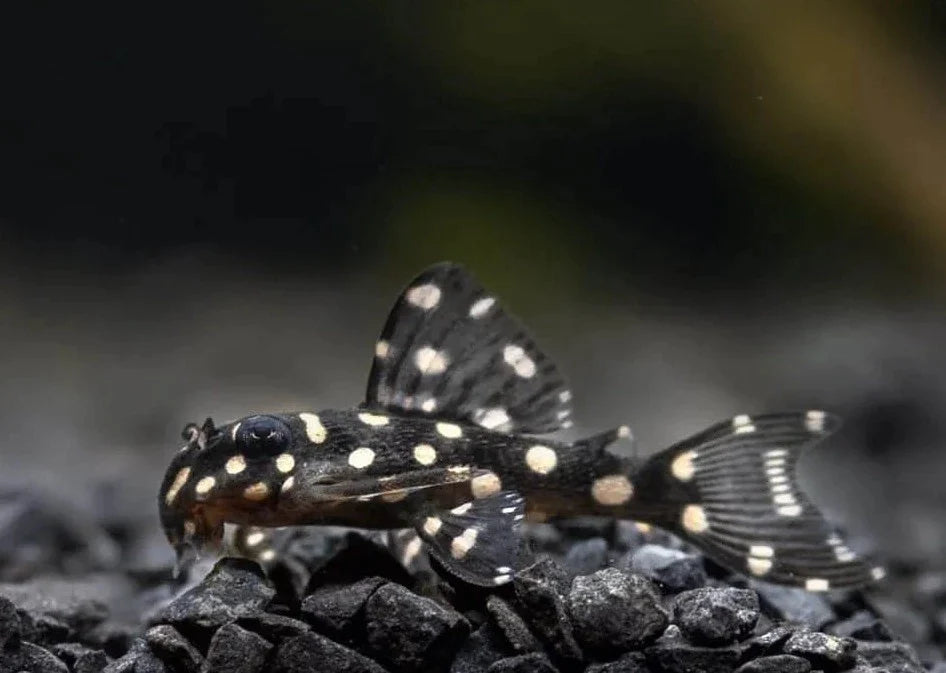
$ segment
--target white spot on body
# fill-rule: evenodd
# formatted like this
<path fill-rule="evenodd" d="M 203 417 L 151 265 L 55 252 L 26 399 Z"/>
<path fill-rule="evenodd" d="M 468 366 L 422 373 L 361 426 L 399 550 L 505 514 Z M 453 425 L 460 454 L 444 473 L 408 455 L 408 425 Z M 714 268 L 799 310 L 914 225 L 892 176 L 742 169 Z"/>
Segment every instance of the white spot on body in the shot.
<path fill-rule="evenodd" d="M 536 366 L 534 361 L 525 352 L 521 346 L 510 344 L 505 347 L 503 351 L 503 357 L 505 362 L 511 366 L 517 375 L 523 378 L 529 378 L 535 375 L 536 371 Z"/>
<path fill-rule="evenodd" d="M 751 424 L 746 425 L 740 425 L 734 429 L 735 434 L 740 434 L 751 433 L 755 431 L 756 427 Z"/>
<path fill-rule="evenodd" d="M 437 458 L 437 453 L 433 446 L 426 444 L 419 444 L 414 447 L 413 452 L 414 459 L 419 463 L 426 466 L 433 464 Z"/>
<path fill-rule="evenodd" d="M 472 508 L 473 502 L 466 502 L 451 510 L 451 513 L 460 516 L 464 515 Z"/>
<path fill-rule="evenodd" d="M 294 484 L 294 476 L 289 476 L 283 483 L 281 487 L 281 492 L 285 493 L 289 491 L 293 488 Z"/>
<path fill-rule="evenodd" d="M 358 413 L 358 417 L 361 422 L 367 425 L 377 427 L 387 425 L 390 419 L 386 416 L 378 414 L 374 414 L 366 412 Z"/>
<path fill-rule="evenodd" d="M 481 499 L 498 493 L 502 488 L 501 479 L 493 472 L 489 472 L 476 476 L 470 482 L 471 493 L 475 499 Z"/>
<path fill-rule="evenodd" d="M 392 503 L 400 502 L 406 498 L 409 492 L 407 489 L 401 489 L 399 490 L 391 491 L 381 494 L 381 500 L 385 502 Z"/>
<path fill-rule="evenodd" d="M 405 294 L 406 300 L 411 304 L 425 310 L 429 310 L 437 306 L 441 297 L 441 291 L 439 287 L 433 284 L 428 283 L 410 288 Z"/>
<path fill-rule="evenodd" d="M 462 534 L 454 538 L 451 543 L 451 553 L 454 558 L 458 560 L 464 558 L 467 554 L 475 545 L 478 534 L 478 530 L 474 528 L 466 528 Z"/>
<path fill-rule="evenodd" d="M 198 481 L 195 487 L 195 492 L 199 495 L 204 495 L 212 490 L 216 483 L 216 479 L 211 476 L 207 476 Z"/>
<path fill-rule="evenodd" d="M 469 309 L 469 316 L 475 319 L 483 317 L 495 303 L 495 298 L 491 297 L 482 297 L 474 302 Z"/>
<path fill-rule="evenodd" d="M 775 458 L 782 458 L 788 456 L 788 451 L 783 449 L 774 449 L 766 452 L 765 456 L 770 459 Z"/>
<path fill-rule="evenodd" d="M 486 409 L 479 409 L 475 412 L 474 417 L 477 423 L 481 426 L 488 429 L 494 429 L 504 425 L 509 422 L 510 418 L 504 408 L 500 407 Z"/>
<path fill-rule="evenodd" d="M 695 473 L 694 459 L 696 458 L 696 452 L 691 450 L 683 453 L 676 457 L 671 464 L 671 472 L 679 481 L 688 481 L 692 479 Z"/>
<path fill-rule="evenodd" d="M 390 351 L 390 346 L 388 342 L 384 340 L 379 340 L 375 346 L 375 356 L 380 359 L 384 359 L 389 355 Z"/>
<path fill-rule="evenodd" d="M 501 574 L 494 577 L 493 581 L 495 585 L 501 585 L 509 582 L 513 577 L 509 574 Z"/>
<path fill-rule="evenodd" d="M 763 576 L 771 570 L 773 563 L 770 559 L 764 558 L 749 557 L 747 560 L 747 567 L 752 574 L 756 576 Z"/>
<path fill-rule="evenodd" d="M 529 468 L 534 472 L 545 476 L 555 469 L 557 462 L 557 455 L 555 451 L 549 447 L 542 445 L 534 445 L 528 449 L 525 455 L 525 461 Z"/>
<path fill-rule="evenodd" d="M 436 399 L 432 398 L 427 398 L 421 405 L 421 410 L 427 413 L 431 413 L 435 411 L 437 407 L 437 403 Z"/>
<path fill-rule="evenodd" d="M 819 433 L 824 431 L 826 417 L 826 413 L 824 411 L 812 410 L 806 413 L 805 422 L 806 429 L 810 431 Z"/>
<path fill-rule="evenodd" d="M 571 409 L 563 409 L 557 412 L 557 417 L 559 420 L 563 420 L 567 418 L 571 413 Z"/>
<path fill-rule="evenodd" d="M 265 562 L 269 562 L 273 561 L 276 557 L 276 553 L 274 549 L 269 549 L 262 552 L 259 557 L 261 561 Z"/>
<path fill-rule="evenodd" d="M 501 566 L 496 568 L 496 572 L 501 573 L 507 573 L 505 574 L 511 573 L 513 569 L 511 567 L 505 566 Z"/>
<path fill-rule="evenodd" d="M 434 375 L 443 373 L 447 369 L 448 363 L 448 359 L 446 353 L 437 350 L 429 346 L 425 346 L 418 349 L 414 355 L 414 361 L 416 366 L 421 373 L 427 375 Z"/>
<path fill-rule="evenodd" d="M 246 469 L 246 461 L 243 455 L 237 454 L 228 459 L 225 465 L 225 471 L 231 475 L 236 475 L 242 472 Z"/>
<path fill-rule="evenodd" d="M 794 505 L 786 505 L 778 507 L 777 510 L 778 514 L 784 516 L 800 516 L 802 513 L 802 506 L 796 504 Z"/>
<path fill-rule="evenodd" d="M 462 436 L 462 430 L 459 425 L 444 422 L 440 422 L 436 424 L 437 433 L 446 438 L 458 438 Z"/>
<path fill-rule="evenodd" d="M 189 539 L 193 537 L 196 533 L 196 525 L 194 521 L 190 520 L 186 520 L 183 527 L 185 539 Z"/>
<path fill-rule="evenodd" d="M 614 506 L 621 505 L 629 501 L 633 495 L 633 486 L 628 478 L 623 475 L 609 475 L 598 479 L 593 482 L 591 492 L 594 499 L 597 503 L 607 506 Z"/>
<path fill-rule="evenodd" d="M 814 592 L 819 592 L 828 591 L 830 587 L 830 583 L 827 579 L 817 578 L 811 578 L 805 581 L 805 589 Z"/>
<path fill-rule="evenodd" d="M 422 540 L 415 535 L 405 547 L 403 551 L 402 562 L 405 566 L 410 566 L 419 554 L 422 548 Z"/>
<path fill-rule="evenodd" d="M 260 501 L 265 499 L 269 494 L 269 486 L 264 482 L 258 482 L 249 486 L 244 489 L 243 495 L 245 499 L 253 501 Z"/>
<path fill-rule="evenodd" d="M 232 427 L 231 432 L 231 441 L 235 442 L 236 440 L 237 433 L 242 423 L 238 422 Z"/>
<path fill-rule="evenodd" d="M 559 399 L 562 404 L 569 402 L 572 398 L 572 394 L 570 390 L 565 390 L 559 393 Z"/>
<path fill-rule="evenodd" d="M 350 466 L 359 469 L 364 469 L 371 465 L 374 461 L 375 453 L 371 448 L 365 447 L 358 447 L 348 455 L 348 462 Z"/>
<path fill-rule="evenodd" d="M 423 529 L 426 534 L 431 537 L 435 536 L 439 531 L 442 525 L 442 521 L 437 517 L 427 517 L 424 522 Z"/>
<path fill-rule="evenodd" d="M 265 538 L 265 534 L 259 531 L 255 531 L 247 535 L 245 542 L 248 547 L 253 547 L 259 545 Z"/>
<path fill-rule="evenodd" d="M 882 567 L 879 566 L 872 568 L 871 573 L 872 578 L 876 581 L 880 581 L 886 577 L 886 570 Z"/>
<path fill-rule="evenodd" d="M 620 425 L 617 430 L 617 437 L 621 439 L 627 439 L 631 437 L 632 433 L 631 428 L 627 425 Z"/>
<path fill-rule="evenodd" d="M 741 414 L 734 417 L 732 421 L 733 426 L 737 427 L 746 425 L 751 424 L 751 419 L 749 415 Z"/>
<path fill-rule="evenodd" d="M 511 514 L 515 512 L 517 508 L 515 507 L 506 507 L 501 510 L 503 514 Z"/>
<path fill-rule="evenodd" d="M 300 413 L 299 418 L 303 421 L 308 439 L 315 444 L 319 444 L 324 442 L 327 436 L 327 432 L 318 415 L 311 413 Z"/>
<path fill-rule="evenodd" d="M 704 508 L 698 505 L 692 504 L 684 507 L 681 517 L 681 523 L 687 531 L 694 533 L 701 533 L 706 531 L 710 527 Z"/>
<path fill-rule="evenodd" d="M 295 468 L 295 459 L 290 453 L 283 453 L 278 456 L 275 462 L 277 470 L 282 473 L 289 473 Z"/>
<path fill-rule="evenodd" d="M 780 493 L 773 496 L 773 503 L 776 505 L 793 505 L 798 503 L 794 495 L 790 493 Z"/>
<path fill-rule="evenodd" d="M 180 469 L 169 487 L 165 497 L 165 501 L 167 505 L 172 504 L 181 488 L 184 486 L 188 479 L 191 471 L 189 467 L 185 467 Z"/>
<path fill-rule="evenodd" d="M 752 556 L 762 558 L 772 558 L 774 555 L 774 547 L 763 545 L 751 545 L 749 551 L 749 555 Z"/>

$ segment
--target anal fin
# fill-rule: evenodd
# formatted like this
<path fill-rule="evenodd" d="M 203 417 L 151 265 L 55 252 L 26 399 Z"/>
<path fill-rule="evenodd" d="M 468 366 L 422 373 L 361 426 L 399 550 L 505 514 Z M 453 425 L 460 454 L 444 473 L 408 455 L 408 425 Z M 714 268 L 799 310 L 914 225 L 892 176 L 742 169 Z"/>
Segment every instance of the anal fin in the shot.
<path fill-rule="evenodd" d="M 521 529 L 525 505 L 523 497 L 518 492 L 504 491 L 488 497 L 471 501 L 449 510 L 421 513 L 417 518 L 415 524 L 419 536 L 428 544 L 431 555 L 450 572 L 469 583 L 481 586 L 497 586 L 507 583 L 512 579 L 521 541 Z"/>

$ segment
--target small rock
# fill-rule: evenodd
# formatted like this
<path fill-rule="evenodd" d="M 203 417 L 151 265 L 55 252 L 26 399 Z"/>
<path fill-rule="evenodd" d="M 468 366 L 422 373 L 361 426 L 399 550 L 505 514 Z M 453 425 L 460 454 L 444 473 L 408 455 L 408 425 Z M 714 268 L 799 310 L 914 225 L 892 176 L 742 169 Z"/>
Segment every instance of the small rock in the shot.
<path fill-rule="evenodd" d="M 381 586 L 387 583 L 385 579 L 378 577 L 369 577 L 350 585 L 336 585 L 321 587 L 302 601 L 301 610 L 302 616 L 320 632 L 339 642 L 352 642 L 363 626 L 363 616 L 365 604 L 373 593 Z"/>
<path fill-rule="evenodd" d="M 80 643 L 66 643 L 53 646 L 51 650 L 57 657 L 64 661 L 73 673 L 98 673 L 104 669 L 108 662 L 105 652 L 99 649 L 92 649 Z"/>
<path fill-rule="evenodd" d="M 21 671 L 32 673 L 68 673 L 69 669 L 65 663 L 48 650 L 33 643 L 23 642 L 12 650 L 0 651 L 0 670 Z"/>
<path fill-rule="evenodd" d="M 533 632 L 547 644 L 555 655 L 570 666 L 574 666 L 583 660 L 583 654 L 576 641 L 572 627 L 562 596 L 568 587 L 567 574 L 550 559 L 545 559 L 523 569 L 514 576 L 513 584 L 517 600 L 522 608 L 519 612 L 532 628 Z"/>
<path fill-rule="evenodd" d="M 706 586 L 707 576 L 701 557 L 657 545 L 647 544 L 637 549 L 622 559 L 621 566 L 631 571 L 642 575 L 655 582 L 668 593 L 676 593 Z"/>
<path fill-rule="evenodd" d="M 349 533 L 332 556 L 312 572 L 305 594 L 312 594 L 318 588 L 329 585 L 348 585 L 368 577 L 379 577 L 406 586 L 412 586 L 414 581 L 412 577 L 398 560 L 385 548 L 368 540 L 361 535 L 354 533 Z"/>
<path fill-rule="evenodd" d="M 836 616 L 827 599 L 821 594 L 806 591 L 800 588 L 753 581 L 750 586 L 757 591 L 761 600 L 761 607 L 767 615 L 783 620 L 805 624 L 814 629 L 821 629 L 827 624 L 836 620 Z"/>
<path fill-rule="evenodd" d="M 893 641 L 893 635 L 885 623 L 866 610 L 860 610 L 847 619 L 832 625 L 826 630 L 834 635 L 872 641 Z"/>
<path fill-rule="evenodd" d="M 564 568 L 575 574 L 582 575 L 589 574 L 601 568 L 607 563 L 608 553 L 608 543 L 603 537 L 594 537 L 577 543 L 570 547 L 563 561 Z"/>
<path fill-rule="evenodd" d="M 605 663 L 591 665 L 585 671 L 585 673 L 650 673 L 651 669 L 647 666 L 646 659 L 643 653 L 637 652 L 631 652 L 625 654 L 617 660 Z"/>
<path fill-rule="evenodd" d="M 276 673 L 322 673 L 328 671 L 340 673 L 387 673 L 383 667 L 374 661 L 352 650 L 334 642 L 320 634 L 311 631 L 304 634 L 287 640 L 279 645 L 275 654 L 272 658 L 272 670 Z"/>
<path fill-rule="evenodd" d="M 199 584 L 175 599 L 156 613 L 149 621 L 153 624 L 170 624 L 185 632 L 193 628 L 212 630 L 242 617 L 253 616 L 262 611 L 270 602 L 275 594 L 275 590 L 266 580 L 259 566 L 255 563 L 246 559 L 224 558 L 217 562 L 213 569 Z"/>
<path fill-rule="evenodd" d="M 905 600 L 889 596 L 880 595 L 872 597 L 872 606 L 893 632 L 900 638 L 909 642 L 920 643 L 930 640 L 932 636 L 932 625 L 923 612 L 911 605 Z"/>
<path fill-rule="evenodd" d="M 0 651 L 6 648 L 8 644 L 15 645 L 20 642 L 21 634 L 21 622 L 15 606 L 12 601 L 0 596 Z"/>
<path fill-rule="evenodd" d="M 752 590 L 729 588 L 703 588 L 683 592 L 676 597 L 673 604 L 673 620 L 680 628 L 684 636 L 693 643 L 711 645 L 725 644 L 744 639 L 750 635 L 759 617 L 759 604 L 757 594 Z"/>
<path fill-rule="evenodd" d="M 554 667 L 545 655 L 537 653 L 530 653 L 500 660 L 494 663 L 487 669 L 487 673 L 558 673 L 558 669 Z"/>
<path fill-rule="evenodd" d="M 114 587 L 119 586 L 123 592 L 129 583 L 122 576 L 97 575 L 75 580 L 65 579 L 39 578 L 19 584 L 0 584 L 0 595 L 15 603 L 22 621 L 25 612 L 36 631 L 30 636 L 45 643 L 60 642 L 66 639 L 83 640 L 90 631 L 109 616 L 109 609 L 102 597 L 115 595 Z"/>
<path fill-rule="evenodd" d="M 792 635 L 786 642 L 783 649 L 785 653 L 805 658 L 811 663 L 813 667 L 827 671 L 835 671 L 847 669 L 854 665 L 855 642 L 851 639 L 838 637 L 816 632 L 800 631 Z"/>
<path fill-rule="evenodd" d="M 450 668 L 450 673 L 482 673 L 493 663 L 505 657 L 510 653 L 502 635 L 498 628 L 493 623 L 486 623 L 472 633 L 459 650 Z"/>
<path fill-rule="evenodd" d="M 811 663 L 807 660 L 803 658 L 790 655 L 775 655 L 756 659 L 745 664 L 737 669 L 736 673 L 809 673 L 811 670 Z"/>
<path fill-rule="evenodd" d="M 924 669 L 912 647 L 902 642 L 881 642 L 857 641 L 857 654 L 865 660 L 872 666 L 880 669 L 884 669 L 889 673 L 921 673 Z"/>
<path fill-rule="evenodd" d="M 417 595 L 400 585 L 388 583 L 375 590 L 365 605 L 365 618 L 368 644 L 381 659 L 400 671 L 424 670 L 429 671 L 445 669 L 452 658 L 453 654 L 469 632 L 469 624 L 459 613 L 444 607 L 429 599 Z"/>
<path fill-rule="evenodd" d="M 217 630 L 210 642 L 204 668 L 204 673 L 258 673 L 263 670 L 266 658 L 273 645 L 261 636 L 235 624 L 227 624 Z"/>
<path fill-rule="evenodd" d="M 663 673 L 730 673 L 736 666 L 740 657 L 740 651 L 737 645 L 714 647 L 707 647 L 691 644 L 684 639 L 676 626 L 669 626 L 662 637 L 644 651 L 649 666 Z"/>
<path fill-rule="evenodd" d="M 665 628 L 670 617 L 661 604 L 659 595 L 651 583 L 641 576 L 629 574 L 614 568 L 608 568 L 587 576 L 578 576 L 573 582 L 568 598 L 568 609 L 573 621 L 576 636 L 583 647 L 604 654 L 615 654 L 639 648 L 656 639 Z"/>
<path fill-rule="evenodd" d="M 786 624 L 780 624 L 759 635 L 745 641 L 742 660 L 746 661 L 764 656 L 780 654 L 785 643 L 791 635 L 795 633 L 796 628 Z"/>
<path fill-rule="evenodd" d="M 265 612 L 256 615 L 239 619 L 236 623 L 242 627 L 261 636 L 272 643 L 277 643 L 285 639 L 301 635 L 309 631 L 311 626 L 302 621 L 281 615 Z"/>
<path fill-rule="evenodd" d="M 161 625 L 150 628 L 145 634 L 145 640 L 152 652 L 173 670 L 185 673 L 196 673 L 200 670 L 203 660 L 201 653 L 192 645 L 175 629 L 168 625 Z"/>
<path fill-rule="evenodd" d="M 149 648 L 144 639 L 138 638 L 133 641 L 130 648 L 126 654 L 106 666 L 103 673 L 169 673 L 169 669 Z"/>
<path fill-rule="evenodd" d="M 542 650 L 540 644 L 522 619 L 505 600 L 494 594 L 487 599 L 486 606 L 487 610 L 492 617 L 497 626 L 503 633 L 515 652 L 520 654 Z"/>

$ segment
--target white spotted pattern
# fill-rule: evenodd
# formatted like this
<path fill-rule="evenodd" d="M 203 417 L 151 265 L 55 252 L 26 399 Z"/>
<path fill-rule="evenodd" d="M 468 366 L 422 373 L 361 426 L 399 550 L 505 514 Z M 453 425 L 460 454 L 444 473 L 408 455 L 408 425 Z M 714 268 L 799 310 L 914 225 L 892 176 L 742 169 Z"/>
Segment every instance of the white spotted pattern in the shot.
<path fill-rule="evenodd" d="M 806 428 L 811 432 L 823 432 L 826 418 L 825 412 L 823 411 L 812 410 L 807 412 L 805 422 Z"/>
<path fill-rule="evenodd" d="M 489 472 L 474 477 L 470 482 L 471 493 L 475 499 L 479 499 L 491 496 L 502 490 L 502 484 L 498 475 L 493 472 Z"/>
<path fill-rule="evenodd" d="M 225 471 L 231 475 L 236 475 L 242 472 L 246 469 L 246 460 L 242 454 L 237 454 L 228 459 L 225 465 Z"/>
<path fill-rule="evenodd" d="M 289 473 L 295 468 L 295 459 L 290 453 L 283 453 L 278 456 L 275 462 L 277 470 L 282 473 Z"/>
<path fill-rule="evenodd" d="M 259 545 L 265 538 L 265 534 L 260 531 L 255 531 L 247 535 L 245 542 L 247 546 L 252 547 Z"/>
<path fill-rule="evenodd" d="M 557 464 L 557 453 L 551 448 L 544 445 L 534 445 L 528 449 L 525 455 L 525 462 L 532 471 L 538 474 L 546 475 L 553 471 Z"/>
<path fill-rule="evenodd" d="M 198 481 L 195 487 L 195 492 L 199 495 L 204 495 L 211 491 L 216 484 L 216 479 L 211 476 L 207 476 Z"/>
<path fill-rule="evenodd" d="M 181 488 L 184 486 L 188 479 L 191 471 L 189 467 L 185 467 L 180 469 L 176 475 L 165 496 L 165 501 L 167 505 L 172 504 Z"/>
<path fill-rule="evenodd" d="M 379 340 L 375 346 L 375 356 L 380 359 L 384 359 L 389 355 L 390 351 L 390 346 L 388 342 L 384 340 Z"/>
<path fill-rule="evenodd" d="M 476 423 L 483 427 L 491 430 L 499 428 L 505 425 L 511 420 L 505 408 L 500 407 L 485 409 L 477 409 L 473 416 Z"/>
<path fill-rule="evenodd" d="M 522 347 L 514 344 L 508 344 L 503 351 L 503 357 L 505 362 L 511 366 L 517 375 L 523 378 L 530 378 L 535 375 L 537 369 L 534 361 L 527 355 Z"/>
<path fill-rule="evenodd" d="M 387 425 L 389 422 L 389 418 L 383 415 L 364 412 L 358 414 L 358 417 L 361 422 L 367 425 L 377 427 Z"/>
<path fill-rule="evenodd" d="M 432 398 L 427 398 L 421 405 L 421 409 L 426 413 L 431 413 L 435 411 L 437 407 L 437 403 L 436 399 Z"/>
<path fill-rule="evenodd" d="M 425 310 L 429 310 L 437 306 L 441 297 L 441 292 L 440 288 L 433 284 L 428 283 L 410 288 L 405 295 L 406 300 L 411 304 Z"/>
<path fill-rule="evenodd" d="M 805 588 L 807 591 L 818 592 L 828 591 L 830 587 L 830 583 L 827 579 L 815 578 L 806 579 Z"/>
<path fill-rule="evenodd" d="M 365 447 L 358 447 L 348 455 L 348 462 L 350 466 L 359 469 L 363 469 L 368 467 L 374 462 L 375 453 L 371 448 Z"/>
<path fill-rule="evenodd" d="M 451 553 L 454 558 L 458 560 L 464 558 L 467 554 L 475 545 L 478 534 L 477 528 L 467 528 L 459 535 L 452 540 L 451 545 Z"/>
<path fill-rule="evenodd" d="M 462 436 L 462 430 L 459 425 L 444 422 L 440 422 L 436 424 L 437 433 L 446 438 L 458 438 Z"/>
<path fill-rule="evenodd" d="M 428 444 L 417 444 L 413 450 L 413 456 L 416 461 L 422 465 L 428 466 L 434 463 L 437 458 L 437 454 L 435 448 Z"/>
<path fill-rule="evenodd" d="M 495 303 L 495 299 L 492 297 L 482 297 L 474 302 L 469 309 L 469 316 L 475 319 L 483 317 Z"/>
<path fill-rule="evenodd" d="M 686 530 L 692 533 L 701 533 L 706 531 L 709 527 L 709 525 L 705 510 L 699 505 L 692 504 L 686 506 L 683 510 L 681 517 L 681 523 Z"/>
<path fill-rule="evenodd" d="M 671 464 L 671 472 L 678 480 L 686 482 L 692 479 L 696 471 L 694 463 L 697 453 L 691 450 L 682 453 L 673 460 Z"/>
<path fill-rule="evenodd" d="M 451 512 L 456 515 L 461 516 L 467 513 L 472 507 L 473 503 L 472 502 L 468 502 L 462 504 L 457 507 L 452 509 Z"/>
<path fill-rule="evenodd" d="M 438 533 L 442 525 L 442 520 L 437 517 L 427 517 L 424 522 L 423 527 L 424 532 L 429 536 L 433 537 Z"/>
<path fill-rule="evenodd" d="M 449 361 L 446 354 L 429 346 L 425 346 L 418 349 L 414 355 L 414 362 L 420 372 L 425 375 L 435 375 L 443 373 L 447 368 Z"/>
<path fill-rule="evenodd" d="M 615 474 L 617 475 L 609 475 L 598 479 L 593 482 L 591 492 L 594 499 L 597 503 L 607 506 L 614 506 L 621 505 L 630 500 L 633 495 L 633 486 L 628 478 L 623 475 Z"/>
<path fill-rule="evenodd" d="M 299 417 L 302 421 L 305 427 L 306 434 L 309 440 L 316 444 L 320 444 L 324 442 L 327 436 L 327 432 L 318 415 L 311 413 L 300 413 Z"/>
<path fill-rule="evenodd" d="M 752 574 L 756 576 L 763 576 L 771 570 L 773 564 L 772 560 L 765 558 L 749 557 L 747 560 L 747 567 Z"/>

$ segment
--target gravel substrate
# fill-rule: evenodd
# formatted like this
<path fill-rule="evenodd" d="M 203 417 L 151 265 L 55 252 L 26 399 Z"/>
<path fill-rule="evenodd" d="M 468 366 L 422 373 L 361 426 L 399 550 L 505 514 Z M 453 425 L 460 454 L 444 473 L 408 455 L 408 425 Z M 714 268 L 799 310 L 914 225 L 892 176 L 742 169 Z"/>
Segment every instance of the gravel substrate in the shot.
<path fill-rule="evenodd" d="M 749 586 L 660 531 L 643 533 L 632 524 L 584 520 L 528 529 L 537 560 L 520 572 L 511 584 L 490 592 L 443 580 L 426 565 L 405 570 L 374 533 L 369 537 L 336 528 L 285 532 L 278 542 L 281 560 L 265 572 L 255 561 L 221 558 L 205 576 L 196 572 L 190 583 L 170 580 L 169 552 L 157 543 L 152 521 L 81 514 L 17 491 L 0 495 L 0 673 L 27 671 L 138 673 L 383 672 L 517 673 L 586 671 L 590 673 L 796 673 L 842 671 L 904 673 L 927 670 L 946 673 L 942 650 L 946 640 L 946 570 L 892 567 L 891 580 L 868 593 L 848 592 L 826 596 L 762 584 Z"/>

